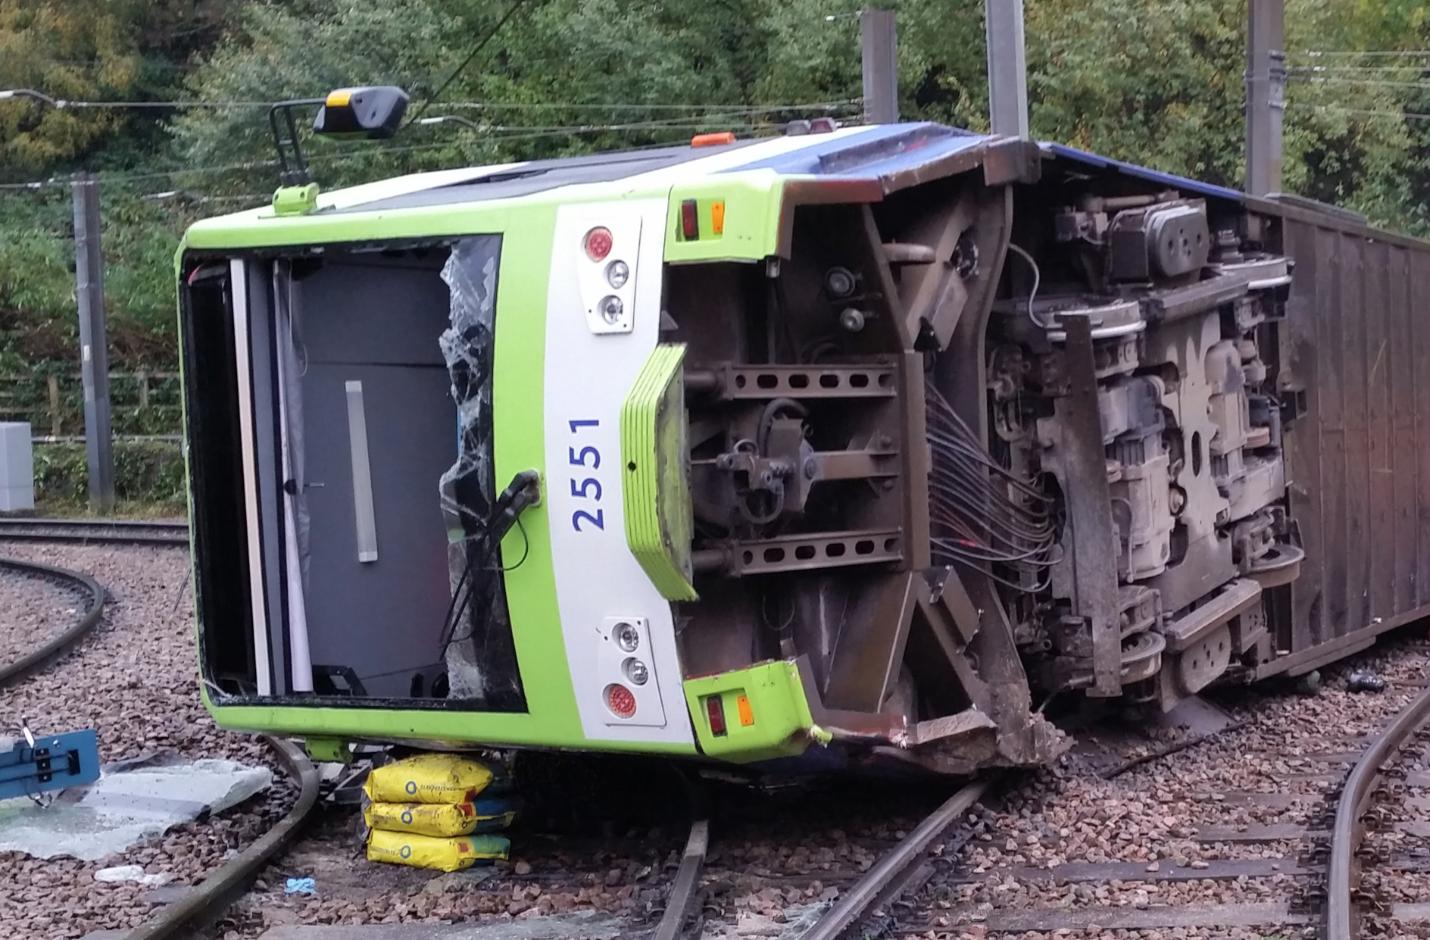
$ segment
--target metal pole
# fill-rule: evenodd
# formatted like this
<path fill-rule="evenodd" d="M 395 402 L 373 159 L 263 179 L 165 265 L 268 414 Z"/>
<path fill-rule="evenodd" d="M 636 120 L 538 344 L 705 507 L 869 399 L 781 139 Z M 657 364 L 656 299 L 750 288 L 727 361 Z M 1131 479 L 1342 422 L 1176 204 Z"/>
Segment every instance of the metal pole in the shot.
<path fill-rule="evenodd" d="M 97 181 L 81 173 L 72 183 L 74 214 L 76 293 L 78 307 L 81 366 L 84 394 L 84 410 L 89 502 L 92 510 L 103 513 L 112 511 L 115 504 L 115 483 L 108 374 L 107 339 L 103 279 L 103 260 L 100 241 L 101 219 Z"/>
<path fill-rule="evenodd" d="M 985 15 L 990 121 L 991 131 L 996 134 L 1025 138 L 1029 137 L 1024 31 L 1023 0 L 985 0 Z"/>
<path fill-rule="evenodd" d="M 1281 190 L 1283 146 L 1282 120 L 1284 111 L 1286 70 L 1285 61 L 1284 0 L 1248 0 L 1247 16 L 1246 127 L 1246 190 L 1253 195 L 1266 195 Z"/>
<path fill-rule="evenodd" d="M 877 124 L 894 123 L 898 121 L 898 105 L 895 21 L 894 12 L 889 10 L 865 9 L 860 12 L 864 110 L 866 122 Z"/>

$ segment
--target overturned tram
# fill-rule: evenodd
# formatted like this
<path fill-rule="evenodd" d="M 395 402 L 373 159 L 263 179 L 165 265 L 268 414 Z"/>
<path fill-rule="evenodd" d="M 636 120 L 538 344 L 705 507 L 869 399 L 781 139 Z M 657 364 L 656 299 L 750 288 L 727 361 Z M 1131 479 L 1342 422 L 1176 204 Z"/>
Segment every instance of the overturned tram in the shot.
<path fill-rule="evenodd" d="M 204 221 L 189 229 L 178 256 L 200 663 L 204 702 L 223 727 L 303 735 L 315 753 L 340 754 L 351 741 L 648 752 L 763 766 L 845 767 L 889 762 L 951 773 L 1047 761 L 1064 743 L 1040 709 L 1051 695 L 1091 696 L 1161 710 L 1213 683 L 1309 672 L 1430 611 L 1430 381 L 1430 328 L 1420 310 L 1430 283 L 1430 246 L 1371 228 L 1354 214 L 1295 199 L 1261 199 L 1068 149 L 924 124 L 897 124 L 562 159 L 417 174 Z"/>

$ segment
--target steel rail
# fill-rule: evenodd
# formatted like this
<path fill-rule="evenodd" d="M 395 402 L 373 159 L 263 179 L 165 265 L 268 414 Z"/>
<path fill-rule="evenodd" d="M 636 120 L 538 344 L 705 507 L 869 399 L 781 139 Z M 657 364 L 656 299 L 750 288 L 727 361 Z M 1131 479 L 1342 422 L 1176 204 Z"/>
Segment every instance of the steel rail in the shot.
<path fill-rule="evenodd" d="M 835 940 L 879 902 L 891 900 L 886 891 L 887 887 L 921 860 L 929 845 L 966 811 L 981 799 L 992 781 L 992 777 L 984 777 L 965 786 L 923 820 L 915 829 L 865 873 L 799 940 Z"/>
<path fill-rule="evenodd" d="M 1348 778 L 1339 800 L 1331 838 L 1327 892 L 1325 934 L 1326 940 L 1354 940 L 1356 929 L 1352 899 L 1353 883 L 1353 862 L 1363 834 L 1359 818 L 1369 802 L 1376 781 L 1384 765 L 1398 748 L 1430 717 L 1430 687 L 1427 687 L 1384 728 L 1358 759 Z"/>
<path fill-rule="evenodd" d="M 265 735 L 263 739 L 273 750 L 289 775 L 301 784 L 300 796 L 291 810 L 261 837 L 210 875 L 180 900 L 165 909 L 153 919 L 124 934 L 124 940 L 156 940 L 187 935 L 200 926 L 213 921 L 235 900 L 242 895 L 264 866 L 292 843 L 306 819 L 317 803 L 320 781 L 318 771 L 301 748 L 289 741 Z"/>
<path fill-rule="evenodd" d="M 0 569 L 10 569 L 30 576 L 65 582 L 81 589 L 88 599 L 88 604 L 79 619 L 65 630 L 14 661 L 0 665 L 0 688 L 22 678 L 65 651 L 88 633 L 100 619 L 105 601 L 105 590 L 92 578 L 87 575 L 61 568 L 32 562 L 0 558 Z"/>
<path fill-rule="evenodd" d="M 652 940 L 676 940 L 681 934 L 681 930 L 689 914 L 709 846 L 709 820 L 701 818 L 693 822 L 681 862 L 672 886 L 662 918 L 652 936 Z"/>
<path fill-rule="evenodd" d="M 180 519 L 131 519 L 96 517 L 91 518 L 79 517 L 50 517 L 15 515 L 0 517 L 0 526 L 70 526 L 109 527 L 117 529 L 188 529 L 187 521 Z"/>
<path fill-rule="evenodd" d="M 116 544 L 151 544 L 161 546 L 186 546 L 190 543 L 187 523 L 145 520 L 81 519 L 47 519 L 31 517 L 0 517 L 0 540 L 71 543 Z"/>
<path fill-rule="evenodd" d="M 241 895 L 265 864 L 292 843 L 303 823 L 318 801 L 320 779 L 316 768 L 300 747 L 286 740 L 264 735 L 263 739 L 273 749 L 288 775 L 300 782 L 300 794 L 293 808 L 260 838 L 213 873 L 178 902 L 164 909 L 157 917 L 125 934 L 125 940 L 161 940 L 186 934 L 196 926 L 216 918 L 220 912 Z M 70 647 L 92 629 L 102 615 L 105 590 L 89 575 L 43 564 L 0 558 L 0 569 L 11 569 L 27 575 L 67 582 L 82 588 L 90 601 L 81 617 L 62 633 L 14 661 L 0 666 L 0 688 L 20 678 Z"/>

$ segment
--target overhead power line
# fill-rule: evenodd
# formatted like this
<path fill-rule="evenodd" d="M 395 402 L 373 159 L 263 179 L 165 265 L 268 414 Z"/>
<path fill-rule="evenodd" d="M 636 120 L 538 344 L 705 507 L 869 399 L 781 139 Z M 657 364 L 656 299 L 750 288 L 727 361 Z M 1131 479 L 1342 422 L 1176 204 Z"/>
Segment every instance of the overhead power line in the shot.
<path fill-rule="evenodd" d="M 1353 85 L 1362 86 L 1408 88 L 1417 88 L 1430 90 L 1430 80 L 1424 81 L 1403 81 L 1384 79 L 1360 79 L 1348 78 L 1291 76 L 1297 80 L 1317 84 Z"/>
<path fill-rule="evenodd" d="M 488 44 L 521 7 L 526 0 L 514 0 L 507 11 L 475 45 L 464 59 L 448 76 L 437 89 L 428 96 L 418 109 L 409 123 L 413 123 L 424 114 L 430 105 L 437 100 L 440 96 Z"/>
<path fill-rule="evenodd" d="M 716 126 L 721 129 L 755 133 L 782 128 L 784 123 L 750 120 L 765 109 L 743 108 L 732 111 L 633 122 L 552 126 L 499 125 L 499 129 L 483 129 L 482 140 L 497 143 L 591 134 L 648 131 L 652 132 L 694 130 Z M 247 170 L 269 170 L 277 166 L 276 160 L 254 160 L 214 166 L 183 167 L 156 171 L 99 173 L 95 177 L 102 182 L 133 182 L 237 172 Z M 310 159 L 310 163 L 337 163 L 370 158 L 376 155 L 391 155 L 451 149 L 453 143 L 449 141 L 396 146 L 378 142 L 354 142 L 342 153 L 317 154 Z M 40 180 L 0 184 L 0 191 L 31 191 L 71 184 L 68 176 Z M 856 106 L 848 103 L 837 116 L 858 118 Z M 774 110 L 796 111 L 814 109 L 808 105 L 792 105 Z M 828 110 L 823 103 L 818 109 Z"/>
<path fill-rule="evenodd" d="M 738 110 L 747 113 L 767 111 L 809 111 L 860 104 L 861 97 L 810 103 L 730 104 L 691 104 L 622 102 L 598 103 L 455 101 L 443 104 L 445 109 L 484 110 L 629 111 L 725 112 Z M 273 101 L 243 100 L 89 100 L 53 99 L 56 109 L 168 109 L 173 110 L 196 109 L 266 109 L 272 106 Z"/>
<path fill-rule="evenodd" d="M 1306 106 L 1318 111 L 1327 111 L 1395 117 L 1410 120 L 1430 120 L 1430 112 L 1408 112 L 1380 109 L 1367 109 L 1330 105 L 1310 105 Z"/>
<path fill-rule="evenodd" d="M 1312 58 L 1329 57 L 1362 57 L 1375 58 L 1398 57 L 1430 57 L 1430 50 L 1306 50 L 1296 55 Z"/>
<path fill-rule="evenodd" d="M 448 109 L 577 110 L 600 111 L 635 110 L 664 111 L 718 111 L 722 112 L 739 111 L 795 111 L 842 107 L 852 105 L 862 105 L 862 96 L 821 102 L 750 104 L 741 103 L 727 104 L 691 104 L 623 102 L 607 103 L 573 103 L 551 102 L 546 103 L 472 101 L 447 103 L 442 106 Z"/>
<path fill-rule="evenodd" d="M 1400 74 L 1430 70 L 1430 62 L 1423 63 L 1383 66 L 1348 66 L 1336 65 L 1294 66 L 1287 69 L 1288 73 L 1296 74 L 1301 73 L 1338 75 L 1343 73 L 1358 74 L 1364 73 L 1377 74 Z"/>

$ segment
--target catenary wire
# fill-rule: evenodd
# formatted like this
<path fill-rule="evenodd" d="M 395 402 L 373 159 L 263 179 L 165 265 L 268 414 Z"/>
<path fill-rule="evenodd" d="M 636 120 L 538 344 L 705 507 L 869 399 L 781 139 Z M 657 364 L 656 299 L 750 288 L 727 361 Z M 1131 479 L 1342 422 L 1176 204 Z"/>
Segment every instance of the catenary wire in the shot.
<path fill-rule="evenodd" d="M 694 129 L 720 123 L 726 130 L 759 131 L 782 127 L 783 123 L 773 122 L 738 123 L 725 121 L 718 115 L 712 115 L 699 121 L 679 122 L 671 119 L 615 124 L 593 124 L 562 128 L 541 128 L 529 132 L 512 125 L 512 133 L 492 134 L 489 139 L 496 143 L 595 133 Z M 183 167 L 159 171 L 103 173 L 95 174 L 95 178 L 101 182 L 151 180 L 190 175 L 202 175 L 274 168 L 278 164 L 272 160 L 257 160 L 207 167 Z M 367 158 L 377 154 L 396 154 L 451 149 L 451 141 L 403 146 L 374 145 L 339 154 L 318 154 L 309 159 L 309 163 L 341 162 Z M 69 178 L 53 177 L 48 179 L 11 183 L 0 183 L 0 191 L 31 190 L 67 186 L 72 182 Z"/>
<path fill-rule="evenodd" d="M 1430 57 L 1430 50 L 1304 50 L 1293 55 L 1311 58 L 1330 57 L 1358 57 L 1377 58 L 1414 56 L 1419 57 Z"/>
<path fill-rule="evenodd" d="M 1402 118 L 1408 120 L 1430 120 L 1430 112 L 1406 112 L 1393 110 L 1357 108 L 1333 105 L 1297 105 L 1298 109 L 1303 107 L 1311 110 L 1349 113 Z"/>
<path fill-rule="evenodd" d="M 1296 80 L 1312 84 L 1349 85 L 1359 86 L 1430 89 L 1430 81 L 1406 81 L 1383 79 L 1368 79 L 1321 77 L 1317 76 L 1307 77 L 1293 76 Z"/>
<path fill-rule="evenodd" d="M 526 0 L 513 0 L 509 8 L 500 18 L 478 41 L 462 61 L 448 76 L 433 93 L 427 96 L 407 124 L 415 123 L 455 80 L 500 31 L 505 24 L 513 17 L 524 4 Z"/>

